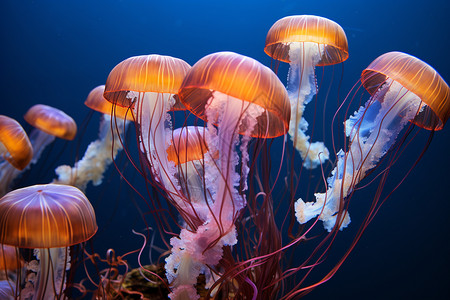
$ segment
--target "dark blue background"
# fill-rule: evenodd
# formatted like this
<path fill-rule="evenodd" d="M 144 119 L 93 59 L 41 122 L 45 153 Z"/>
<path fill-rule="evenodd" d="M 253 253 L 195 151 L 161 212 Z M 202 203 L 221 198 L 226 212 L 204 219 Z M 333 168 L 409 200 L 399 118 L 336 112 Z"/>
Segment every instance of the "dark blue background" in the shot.
<path fill-rule="evenodd" d="M 83 105 L 86 95 L 93 87 L 104 83 L 109 72 L 118 62 L 130 56 L 155 53 L 179 57 L 192 64 L 205 55 L 213 52 L 227 50 L 253 57 L 266 65 L 270 65 L 270 59 L 263 51 L 266 32 L 275 21 L 287 15 L 314 14 L 332 19 L 343 27 L 348 37 L 350 57 L 345 63 L 343 89 L 346 93 L 357 80 L 362 69 L 380 54 L 395 50 L 412 54 L 434 66 L 446 80 L 450 80 L 450 22 L 448 1 L 241 1 L 86 1 L 0 1 L 0 78 L 1 104 L 0 113 L 15 118 L 24 124 L 22 116 L 32 104 L 43 103 L 57 107 L 69 113 L 80 125 L 89 110 Z M 448 126 L 436 134 L 424 158 L 401 187 L 395 192 L 370 226 L 352 255 L 333 279 L 309 295 L 309 299 L 329 297 L 355 299 L 450 299 L 450 228 L 449 208 L 450 130 Z M 127 252 L 127 239 L 134 239 L 127 229 L 104 240 L 105 247 L 123 247 Z M 123 201 L 120 212 L 113 215 L 123 221 L 124 214 L 137 214 L 132 205 Z M 95 138 L 97 128 L 93 126 L 84 139 L 85 143 Z M 96 207 L 99 221 L 102 217 L 102 210 Z M 366 200 L 363 190 L 357 199 Z"/>

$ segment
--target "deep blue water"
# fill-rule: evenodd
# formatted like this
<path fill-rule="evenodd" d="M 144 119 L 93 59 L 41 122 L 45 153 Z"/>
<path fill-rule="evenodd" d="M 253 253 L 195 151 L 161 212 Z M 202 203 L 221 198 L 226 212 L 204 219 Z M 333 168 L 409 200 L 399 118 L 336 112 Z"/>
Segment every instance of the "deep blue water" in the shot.
<path fill-rule="evenodd" d="M 89 111 L 82 103 L 92 88 L 105 82 L 109 72 L 117 63 L 130 56 L 156 53 L 182 58 L 191 65 L 205 55 L 218 51 L 232 51 L 255 58 L 266 65 L 270 65 L 270 59 L 263 51 L 266 33 L 273 23 L 284 16 L 300 14 L 313 14 L 329 18 L 340 24 L 346 32 L 349 44 L 350 57 L 344 64 L 343 94 L 346 94 L 359 77 L 361 71 L 377 56 L 390 51 L 402 51 L 418 57 L 432 65 L 446 81 L 450 81 L 450 22 L 448 1 L 222 1 L 108 1 L 1 1 L 0 6 L 0 36 L 1 44 L 0 89 L 2 93 L 2 106 L 0 113 L 15 118 L 25 126 L 22 116 L 31 105 L 41 103 L 57 107 L 69 113 L 80 126 Z M 369 227 L 353 253 L 335 276 L 327 283 L 310 294 L 307 299 L 321 299 L 332 296 L 338 299 L 450 299 L 450 241 L 450 220 L 448 213 L 450 206 L 450 196 L 448 192 L 450 163 L 450 129 L 448 125 L 442 131 L 437 132 L 425 156 L 403 184 L 390 198 Z M 132 250 L 139 241 L 130 232 L 131 228 L 143 228 L 135 209 L 126 195 L 119 200 L 120 210 L 114 211 L 107 198 L 105 211 L 95 204 L 100 226 L 99 247 L 122 247 L 123 251 Z M 96 124 L 90 124 L 80 147 L 81 151 L 96 135 Z M 73 157 L 77 145 L 73 142 L 66 153 L 67 157 Z M 134 224 L 121 229 L 109 223 L 123 223 L 129 221 Z M 361 190 L 358 200 L 372 199 Z M 43 178 L 28 178 L 29 182 L 42 183 Z M 114 235 L 106 234 L 109 229 L 116 230 Z M 359 211 L 351 210 L 352 216 L 357 216 Z M 326 92 L 320 90 L 319 97 Z"/>

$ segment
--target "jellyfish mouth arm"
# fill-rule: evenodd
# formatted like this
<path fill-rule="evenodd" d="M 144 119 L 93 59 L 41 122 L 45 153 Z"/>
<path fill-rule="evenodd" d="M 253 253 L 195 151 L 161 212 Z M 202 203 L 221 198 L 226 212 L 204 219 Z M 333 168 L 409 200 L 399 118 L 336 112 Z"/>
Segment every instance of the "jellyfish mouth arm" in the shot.
<path fill-rule="evenodd" d="M 209 209 L 208 209 L 212 204 L 211 194 L 209 190 L 204 183 L 204 167 L 201 161 L 197 160 L 194 160 L 178 165 L 177 172 L 177 177 L 181 187 L 182 193 L 189 199 L 191 204 L 197 215 L 203 222 L 206 221 L 207 216 Z"/>
<path fill-rule="evenodd" d="M 33 300 L 52 299 L 58 299 L 58 296 L 61 296 L 65 288 L 65 282 L 66 272 L 70 267 L 69 248 L 53 248 L 35 249 L 35 254 L 39 262 L 40 267 L 39 267 Z"/>
<path fill-rule="evenodd" d="M 207 279 L 206 288 L 210 287 L 214 282 L 214 278 L 211 274 L 210 267 L 218 264 L 223 254 L 223 246 L 228 245 L 233 245 L 237 243 L 236 235 L 236 231 L 234 227 L 228 234 L 221 236 L 221 238 L 211 247 L 212 237 L 218 237 L 220 233 L 218 228 L 211 222 L 206 222 L 198 228 L 196 232 L 191 232 L 183 228 L 179 237 L 173 237 L 170 242 L 172 246 L 171 254 L 166 259 L 165 270 L 166 268 L 166 276 L 171 286 L 171 293 L 169 296 L 171 300 L 178 299 L 199 299 L 195 287 L 199 274 L 204 273 Z"/>
<path fill-rule="evenodd" d="M 112 163 L 119 151 L 123 149 L 122 143 L 123 139 L 123 134 L 130 122 L 118 118 L 113 120 L 113 127 L 111 130 L 111 115 L 104 114 L 101 120 L 98 139 L 90 143 L 82 159 L 75 163 L 74 167 L 63 165 L 56 168 L 55 171 L 58 177 L 52 183 L 73 185 L 84 191 L 91 180 L 94 186 L 101 185 L 103 179 L 103 175 L 108 166 Z"/>
<path fill-rule="evenodd" d="M 332 172 L 332 176 L 328 179 L 329 187 L 325 193 L 315 193 L 316 202 L 305 202 L 300 198 L 295 203 L 295 213 L 297 220 L 300 224 L 304 224 L 316 217 L 319 216 L 319 220 L 323 221 L 324 228 L 330 232 L 336 224 L 341 201 L 340 200 L 348 196 L 348 194 L 352 191 L 353 185 L 353 179 L 351 174 L 345 174 L 345 178 L 337 179 L 336 176 L 336 169 Z M 342 230 L 350 224 L 350 217 L 348 212 L 344 211 L 341 215 L 339 229 Z M 344 154 L 341 150 L 339 154 L 341 158 Z"/>
<path fill-rule="evenodd" d="M 208 124 L 213 123 L 219 123 L 218 136 L 210 137 L 208 143 L 211 153 L 218 149 L 219 153 L 219 160 L 217 166 L 219 174 L 214 174 L 211 176 L 217 178 L 215 191 L 217 191 L 213 197 L 214 201 L 212 212 L 214 216 L 210 220 L 218 218 L 220 224 L 226 232 L 233 224 L 233 221 L 238 211 L 244 207 L 246 202 L 244 197 L 237 192 L 236 187 L 240 185 L 240 181 L 246 182 L 246 176 L 248 172 L 244 171 L 243 178 L 236 172 L 236 167 L 239 161 L 239 157 L 236 151 L 239 139 L 239 129 L 242 125 L 246 128 L 240 149 L 243 154 L 243 159 L 242 164 L 247 166 L 248 160 L 247 147 L 250 136 L 256 124 L 256 118 L 264 112 L 262 108 L 249 102 L 243 101 L 213 90 L 212 95 L 207 104 L 206 112 L 208 119 Z M 212 126 L 208 126 L 207 135 L 214 134 L 209 130 Z M 212 169 L 207 167 L 206 172 Z"/>
<path fill-rule="evenodd" d="M 319 61 L 324 50 L 324 45 L 310 42 L 290 43 L 289 53 L 290 63 L 290 67 L 288 75 L 288 81 L 287 90 L 291 105 L 291 114 L 289 130 L 289 134 L 295 147 L 299 152 L 304 162 L 303 165 L 309 169 L 313 169 L 325 161 L 329 158 L 329 151 L 322 142 L 309 143 L 309 138 L 306 134 L 308 127 L 308 123 L 303 117 L 305 106 L 312 100 L 316 93 L 316 89 L 315 66 Z M 319 159 L 319 152 L 321 155 Z"/>
<path fill-rule="evenodd" d="M 30 141 L 32 145 L 33 149 L 33 157 L 29 165 L 37 163 L 42 153 L 48 145 L 52 143 L 55 139 L 55 136 L 48 134 L 45 132 L 39 129 L 35 128 L 36 129 L 33 129 L 30 135 Z"/>
<path fill-rule="evenodd" d="M 419 97 L 405 88 L 398 82 L 388 79 L 379 92 L 374 95 L 366 104 L 364 109 L 361 108 L 353 117 L 346 121 L 346 134 L 349 138 L 350 142 L 350 147 L 347 153 L 346 166 L 345 171 L 354 173 L 354 185 L 358 184 L 366 175 L 368 171 L 375 167 L 380 160 L 394 144 L 401 131 L 409 121 L 413 120 L 418 113 L 425 107 Z"/>
<path fill-rule="evenodd" d="M 161 184 L 170 199 L 177 205 L 177 209 L 181 210 L 190 215 L 195 215 L 195 212 L 190 204 L 181 192 L 181 188 L 175 176 L 176 170 L 175 164 L 168 160 L 167 149 L 170 146 L 172 125 L 170 116 L 168 112 L 174 102 L 173 94 L 167 93 L 157 93 L 148 92 L 144 93 L 138 93 L 137 98 L 137 102 L 134 108 L 134 112 L 136 116 L 136 120 L 140 128 L 140 135 L 139 135 L 141 151 L 145 154 L 155 179 Z M 136 93 L 129 96 L 134 97 Z"/>
<path fill-rule="evenodd" d="M 193 287 L 200 273 L 209 274 L 209 266 L 216 266 L 222 257 L 224 245 L 235 245 L 237 241 L 234 221 L 238 213 L 245 205 L 245 198 L 239 194 L 236 188 L 241 180 L 246 181 L 246 170 L 241 178 L 236 170 L 239 159 L 236 149 L 239 139 L 239 129 L 242 125 L 246 129 L 242 138 L 240 150 L 246 153 L 251 134 L 256 124 L 257 117 L 263 114 L 264 110 L 258 106 L 232 97 L 216 91 L 212 91 L 212 96 L 207 103 L 206 114 L 208 120 L 207 141 L 210 153 L 219 150 L 219 158 L 217 163 L 207 156 L 206 160 L 211 160 L 205 167 L 205 176 L 210 179 L 206 183 L 215 185 L 207 187 L 212 191 L 213 202 L 207 214 L 207 221 L 194 232 L 183 229 L 179 238 L 171 238 L 172 253 L 166 260 L 166 274 L 172 288 L 171 299 L 186 299 L 186 295 L 190 295 L 191 299 L 198 299 Z M 248 156 L 243 155 L 242 164 L 248 164 Z M 213 123 L 219 124 L 217 135 Z"/>
<path fill-rule="evenodd" d="M 346 134 L 350 140 L 349 150 L 345 153 L 341 150 L 338 154 L 338 159 L 336 167 L 332 172 L 332 176 L 328 178 L 328 189 L 326 193 L 316 193 L 316 202 L 304 202 L 301 198 L 295 204 L 297 220 L 302 224 L 317 216 L 323 221 L 326 229 L 331 231 L 336 222 L 336 214 L 342 209 L 341 204 L 348 195 L 353 192 L 354 188 L 366 175 L 368 171 L 375 167 L 380 160 L 394 144 L 400 132 L 409 121 L 413 119 L 424 107 L 419 97 L 407 90 L 397 82 L 388 79 L 379 92 L 373 97 L 351 117 L 346 122 Z M 344 213 L 342 217 L 347 218 L 348 213 Z M 344 219 L 341 226 L 348 223 Z"/>

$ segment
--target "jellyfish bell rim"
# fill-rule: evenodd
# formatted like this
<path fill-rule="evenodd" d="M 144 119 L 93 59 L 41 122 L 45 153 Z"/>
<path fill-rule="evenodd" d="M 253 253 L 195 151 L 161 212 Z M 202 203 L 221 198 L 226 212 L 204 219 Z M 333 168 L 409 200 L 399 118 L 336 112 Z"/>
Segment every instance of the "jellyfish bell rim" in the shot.
<path fill-rule="evenodd" d="M 324 17 L 312 15 L 294 15 L 284 17 L 278 20 L 272 25 L 267 34 L 265 43 L 264 52 L 272 58 L 283 62 L 290 63 L 289 54 L 290 43 L 297 43 L 308 42 L 315 43 L 319 45 L 324 45 L 326 56 L 323 55 L 316 66 L 327 66 L 341 63 L 348 59 L 349 55 L 348 46 L 348 41 L 344 30 L 338 23 L 330 19 Z M 330 34 L 318 36 L 319 29 L 308 33 L 308 28 L 304 23 L 309 19 L 314 19 L 317 23 L 322 21 L 324 27 L 329 26 L 336 32 L 334 37 Z M 296 19 L 300 23 L 290 29 L 285 28 L 291 21 Z M 299 31 L 291 35 L 283 31 Z"/>
<path fill-rule="evenodd" d="M 433 67 L 415 56 L 399 51 L 391 51 L 381 55 L 371 62 L 368 67 L 363 70 L 361 74 L 361 83 L 371 96 L 374 96 L 384 82 L 389 78 L 400 83 L 404 87 L 419 97 L 426 105 L 424 111 L 418 114 L 411 122 L 424 129 L 437 131 L 442 129 L 450 116 L 450 90 L 448 85 L 445 81 Z M 406 65 L 410 68 L 414 68 L 413 72 L 405 72 Z"/>
<path fill-rule="evenodd" d="M 62 139 L 68 140 L 72 140 L 75 138 L 77 131 L 77 127 L 76 123 L 72 117 L 71 117 L 63 111 L 57 108 L 43 104 L 37 104 L 30 107 L 24 116 L 25 121 L 34 127 L 50 135 L 55 136 Z"/>
<path fill-rule="evenodd" d="M 20 248 L 31 249 L 45 249 L 52 248 L 67 247 L 82 243 L 87 241 L 95 235 L 98 229 L 94 208 L 83 192 L 74 186 L 50 183 L 48 184 L 40 184 L 29 186 L 11 191 L 0 199 L 0 244 L 8 245 Z M 39 197 L 43 197 L 42 192 L 49 199 L 45 204 L 52 201 L 55 209 L 42 212 L 43 202 Z M 36 221 L 36 216 L 46 217 L 43 215 L 51 215 L 52 222 L 47 220 Z M 73 221 L 80 221 L 84 224 L 72 224 Z M 31 202 L 39 202 L 38 205 L 33 206 Z M 33 233 L 41 236 L 34 239 Z M 64 200 L 56 199 L 58 196 L 62 196 Z M 10 215 L 13 220 L 7 220 Z M 69 197 L 69 192 L 73 193 Z M 87 216 L 82 214 L 87 212 Z M 56 221 L 64 222 L 62 224 Z M 26 209 L 20 210 L 25 207 Z"/>
<path fill-rule="evenodd" d="M 254 130 L 249 136 L 263 138 L 274 138 L 286 134 L 289 128 L 290 110 L 290 104 L 287 92 L 283 84 L 271 69 L 265 66 L 253 58 L 232 52 L 228 51 L 222 51 L 209 54 L 205 56 L 195 63 L 185 77 L 181 86 L 177 93 L 182 103 L 186 106 L 188 110 L 201 119 L 207 121 L 207 117 L 205 111 L 205 107 L 213 92 L 215 91 L 245 102 L 263 107 L 266 112 L 256 118 L 259 124 L 264 124 L 266 118 L 270 116 L 270 122 L 265 126 L 260 126 L 268 129 L 264 130 Z M 262 90 L 250 89 L 239 85 L 246 81 L 243 77 L 250 77 L 251 72 L 255 72 L 254 77 L 265 79 L 262 83 L 258 82 L 257 86 L 263 86 Z M 236 60 L 238 66 L 226 64 L 227 60 Z M 238 134 L 244 134 L 245 129 L 237 129 Z M 278 99 L 282 103 L 275 103 L 272 97 Z M 251 69 L 251 65 L 256 66 L 255 69 Z M 206 75 L 202 72 L 208 69 Z M 223 77 L 228 75 L 233 79 Z M 242 67 L 243 71 L 238 69 Z M 214 125 L 219 126 L 215 122 Z"/>
<path fill-rule="evenodd" d="M 127 97 L 129 92 L 146 93 L 165 93 L 176 94 L 186 73 L 191 67 L 189 64 L 182 59 L 166 55 L 154 54 L 140 55 L 127 58 L 118 63 L 110 72 L 106 81 L 105 88 L 103 95 L 105 99 L 114 104 L 124 107 L 131 107 L 135 104 L 131 99 Z M 183 110 L 181 106 L 177 105 L 174 110 Z M 143 78 L 138 77 L 144 74 Z M 141 64 L 140 68 L 137 64 Z M 153 68 L 155 72 L 151 72 Z M 151 73 L 151 76 L 146 76 Z"/>

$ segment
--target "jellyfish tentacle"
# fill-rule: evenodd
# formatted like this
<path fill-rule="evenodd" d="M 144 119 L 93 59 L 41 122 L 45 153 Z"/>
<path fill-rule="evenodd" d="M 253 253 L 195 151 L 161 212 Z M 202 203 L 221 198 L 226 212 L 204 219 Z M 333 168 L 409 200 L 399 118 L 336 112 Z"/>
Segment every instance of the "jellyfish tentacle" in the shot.
<path fill-rule="evenodd" d="M 291 116 L 289 130 L 289 134 L 295 147 L 299 152 L 303 160 L 303 164 L 307 169 L 312 169 L 321 164 L 321 161 L 329 160 L 329 152 L 323 142 L 309 142 L 310 137 L 305 134 L 308 128 L 308 123 L 303 115 L 306 106 L 313 98 L 316 94 L 317 90 L 315 74 L 315 67 L 321 59 L 321 54 L 324 50 L 324 45 L 308 42 L 290 44 L 289 56 L 291 61 L 288 76 L 288 82 L 287 89 L 291 105 Z M 319 153 L 322 154 L 319 160 Z"/>

